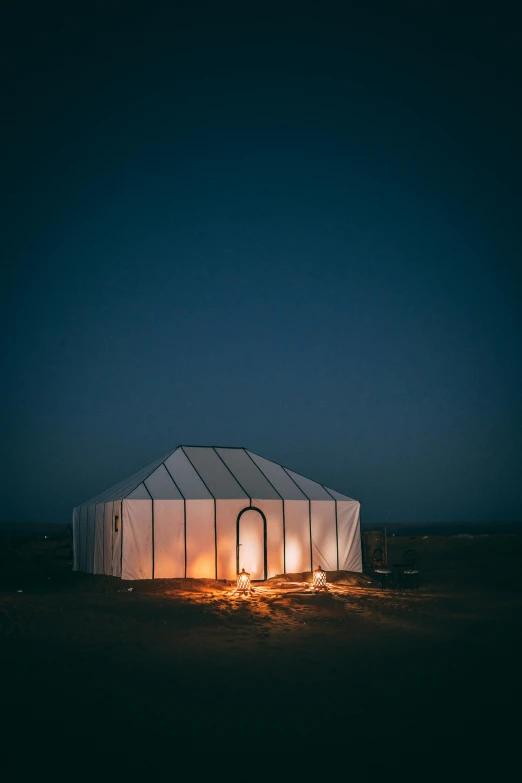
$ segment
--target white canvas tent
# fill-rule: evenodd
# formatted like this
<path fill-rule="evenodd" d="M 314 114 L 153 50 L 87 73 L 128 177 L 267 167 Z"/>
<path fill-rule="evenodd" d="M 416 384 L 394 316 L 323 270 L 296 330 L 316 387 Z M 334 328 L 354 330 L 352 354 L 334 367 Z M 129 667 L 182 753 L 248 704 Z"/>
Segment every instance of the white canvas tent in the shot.
<path fill-rule="evenodd" d="M 242 448 L 179 446 L 176 450 L 73 510 L 74 570 L 116 576 L 129 580 L 180 577 L 234 579 L 243 566 L 254 580 L 263 580 L 279 574 L 311 571 L 319 566 L 326 570 L 362 571 L 359 502 Z"/>

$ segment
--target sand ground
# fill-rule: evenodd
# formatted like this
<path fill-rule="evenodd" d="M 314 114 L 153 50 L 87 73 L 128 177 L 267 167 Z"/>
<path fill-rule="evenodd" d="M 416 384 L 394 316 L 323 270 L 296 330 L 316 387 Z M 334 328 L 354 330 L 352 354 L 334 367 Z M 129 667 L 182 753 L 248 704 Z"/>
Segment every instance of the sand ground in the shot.
<path fill-rule="evenodd" d="M 268 750 L 292 747 L 301 754 L 319 755 L 327 765 L 332 753 L 351 769 L 355 761 L 371 770 L 381 763 L 400 770 L 414 750 L 448 754 L 451 747 L 466 748 L 475 759 L 483 742 L 500 755 L 519 733 L 522 597 L 522 536 L 487 535 L 468 538 L 438 536 L 390 539 L 390 562 L 401 558 L 403 550 L 413 547 L 420 553 L 421 583 L 419 591 L 382 591 L 369 575 L 331 574 L 329 594 L 310 594 L 301 574 L 260 584 L 250 599 L 235 596 L 233 586 L 209 580 L 163 580 L 131 583 L 112 578 L 72 573 L 69 562 L 54 559 L 56 542 L 23 542 L 15 559 L 4 558 L 0 595 L 0 663 L 4 678 L 2 709 L 8 732 L 87 742 L 94 753 L 101 738 L 168 738 L 171 747 L 202 750 L 227 746 Z"/>

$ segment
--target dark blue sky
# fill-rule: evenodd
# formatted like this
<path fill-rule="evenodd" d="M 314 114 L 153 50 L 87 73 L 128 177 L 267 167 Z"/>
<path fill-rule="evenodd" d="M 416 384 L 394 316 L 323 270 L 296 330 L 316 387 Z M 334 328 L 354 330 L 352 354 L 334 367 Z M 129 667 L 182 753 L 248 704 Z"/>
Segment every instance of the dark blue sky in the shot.
<path fill-rule="evenodd" d="M 6 25 L 8 43 L 4 50 L 4 177 L 7 193 L 3 247 L 7 273 L 2 315 L 5 327 L 5 477 L 1 517 L 6 521 L 67 521 L 71 507 L 180 444 L 242 445 L 361 500 L 363 522 L 521 520 L 520 480 L 521 416 L 521 63 L 515 21 L 507 16 L 461 16 L 444 12 L 438 4 L 399 8 L 394 15 L 362 15 L 339 3 L 338 9 L 262 16 L 162 9 L 144 3 L 142 11 L 108 2 L 78 14 L 50 5 L 14 10 Z"/>

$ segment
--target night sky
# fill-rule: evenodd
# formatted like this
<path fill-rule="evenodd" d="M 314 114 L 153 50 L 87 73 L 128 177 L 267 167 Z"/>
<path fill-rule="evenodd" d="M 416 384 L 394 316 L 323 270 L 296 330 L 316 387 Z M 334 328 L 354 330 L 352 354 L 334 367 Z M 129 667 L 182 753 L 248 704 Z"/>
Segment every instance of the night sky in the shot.
<path fill-rule="evenodd" d="M 442 3 L 385 4 L 395 14 L 351 12 L 350 4 L 280 7 L 274 15 L 256 5 L 230 14 L 218 3 L 187 10 L 175 3 L 154 4 L 72 3 L 62 7 L 52 3 L 16 4 L 3 14 L 3 206 L 4 450 L 2 521 L 66 522 L 74 506 L 181 444 L 243 446 L 362 501 L 362 522 L 511 521 L 522 519 L 520 470 L 522 438 L 521 388 L 522 118 L 519 25 L 510 15 L 452 15 Z"/>

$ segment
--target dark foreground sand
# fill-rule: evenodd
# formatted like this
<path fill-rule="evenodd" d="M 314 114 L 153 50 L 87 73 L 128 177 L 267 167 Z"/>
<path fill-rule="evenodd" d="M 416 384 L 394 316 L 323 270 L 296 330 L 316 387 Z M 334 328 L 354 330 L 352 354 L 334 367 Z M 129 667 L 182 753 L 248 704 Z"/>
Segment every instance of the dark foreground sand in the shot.
<path fill-rule="evenodd" d="M 336 574 L 329 595 L 307 595 L 300 576 L 264 583 L 251 599 L 236 598 L 230 585 L 212 581 L 172 580 L 128 583 L 112 578 L 71 573 L 69 562 L 52 559 L 56 542 L 24 542 L 17 563 L 5 557 L 0 590 L 0 621 L 3 734 L 85 742 L 91 756 L 117 742 L 168 741 L 168 748 L 211 755 L 230 745 L 239 753 L 255 752 L 253 767 L 259 766 L 263 754 L 291 748 L 297 759 L 323 759 L 327 769 L 333 755 L 349 769 L 408 768 L 410 753 L 450 754 L 453 747 L 476 761 L 486 748 L 502 757 L 519 732 L 522 598 L 522 535 L 493 535 L 465 538 L 435 536 L 391 539 L 390 560 L 396 561 L 408 547 L 420 552 L 422 580 L 419 592 L 380 591 L 368 576 Z M 39 563 L 28 557 L 29 547 L 40 549 Z"/>

